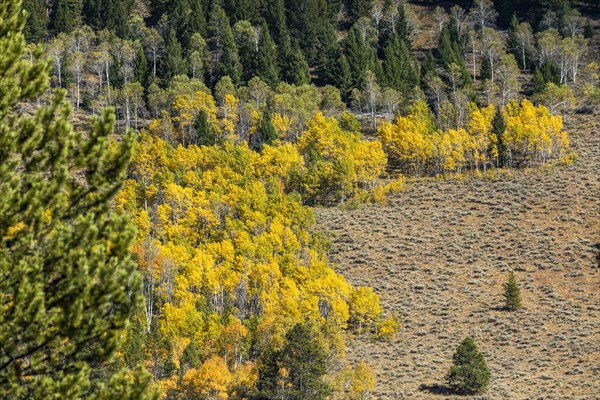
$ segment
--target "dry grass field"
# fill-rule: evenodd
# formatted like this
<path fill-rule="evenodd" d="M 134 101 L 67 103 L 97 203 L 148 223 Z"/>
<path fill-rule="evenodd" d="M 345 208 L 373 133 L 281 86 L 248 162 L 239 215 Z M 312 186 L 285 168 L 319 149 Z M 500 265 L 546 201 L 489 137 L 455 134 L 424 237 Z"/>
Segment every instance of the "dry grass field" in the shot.
<path fill-rule="evenodd" d="M 432 399 L 453 398 L 445 391 L 444 380 L 455 348 L 465 336 L 472 335 L 485 355 L 493 375 L 489 390 L 479 399 L 600 399 L 600 120 L 592 116 L 575 116 L 567 126 L 572 135 L 573 145 L 579 154 L 579 160 L 573 166 L 516 172 L 495 180 L 480 178 L 458 180 L 409 182 L 405 191 L 392 196 L 387 204 L 350 210 L 339 208 L 320 208 L 315 210 L 320 230 L 330 233 L 333 243 L 329 258 L 352 284 L 373 286 L 380 295 L 386 311 L 397 313 L 403 325 L 398 336 L 392 343 L 376 342 L 364 337 L 349 343 L 348 355 L 351 361 L 366 359 L 375 371 L 378 383 L 372 399 Z M 515 313 L 502 311 L 502 285 L 511 269 L 517 272 L 525 308 Z"/>

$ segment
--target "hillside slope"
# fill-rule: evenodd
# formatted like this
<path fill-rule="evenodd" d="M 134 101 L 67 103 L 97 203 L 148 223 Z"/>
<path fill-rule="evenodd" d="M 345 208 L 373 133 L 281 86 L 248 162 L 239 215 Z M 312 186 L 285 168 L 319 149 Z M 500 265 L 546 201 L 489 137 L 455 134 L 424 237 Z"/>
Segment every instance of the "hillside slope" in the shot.
<path fill-rule="evenodd" d="M 377 399 L 428 399 L 445 397 L 444 379 L 456 346 L 467 335 L 473 335 L 486 356 L 493 375 L 491 385 L 484 399 L 597 399 L 600 394 L 600 279 L 600 134 L 597 119 L 591 116 L 575 116 L 568 127 L 580 158 L 572 167 L 533 171 L 518 171 L 498 180 L 470 179 L 463 181 L 411 182 L 405 191 L 394 196 L 388 204 L 350 211 L 339 208 L 316 209 L 317 219 L 321 229 L 332 234 L 331 259 L 352 284 L 372 286 L 380 295 L 387 311 L 397 312 L 404 326 L 393 343 L 374 342 L 361 338 L 350 344 L 349 358 L 368 360 L 377 374 L 378 386 L 373 397 Z M 502 312 L 502 285 L 511 269 L 515 269 L 522 288 L 525 309 L 517 313 Z"/>

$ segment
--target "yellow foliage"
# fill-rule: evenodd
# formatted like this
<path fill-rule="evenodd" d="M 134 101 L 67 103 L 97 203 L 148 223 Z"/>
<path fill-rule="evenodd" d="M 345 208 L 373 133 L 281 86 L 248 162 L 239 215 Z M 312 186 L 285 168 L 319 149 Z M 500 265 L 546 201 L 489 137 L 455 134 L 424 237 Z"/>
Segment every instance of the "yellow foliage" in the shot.
<path fill-rule="evenodd" d="M 378 137 L 391 160 L 418 175 L 422 173 L 428 160 L 434 152 L 434 142 L 432 136 L 434 135 L 433 124 L 426 105 L 424 102 L 418 100 L 412 108 L 408 116 L 404 117 L 399 115 L 394 123 L 384 122 L 378 130 Z"/>
<path fill-rule="evenodd" d="M 465 129 L 448 129 L 442 132 L 433 130 L 431 119 L 420 102 L 416 103 L 407 116 L 399 116 L 394 123 L 383 123 L 378 131 L 378 136 L 391 161 L 397 164 L 405 171 L 418 175 L 424 172 L 436 174 L 455 173 L 459 174 L 467 167 L 478 172 L 498 163 L 500 139 L 508 150 L 508 165 L 519 165 L 544 164 L 552 159 L 561 160 L 568 152 L 569 141 L 567 133 L 562 129 L 562 117 L 551 114 L 546 107 L 534 105 L 526 99 L 520 104 L 512 101 L 503 109 L 506 116 L 506 131 L 498 138 L 493 131 L 492 123 L 496 110 L 492 105 L 481 109 L 471 104 L 470 119 Z"/>
<path fill-rule="evenodd" d="M 321 113 L 317 113 L 308 124 L 308 128 L 302 133 L 297 144 L 299 152 L 304 156 L 307 168 L 299 184 L 303 197 L 307 200 L 327 203 L 345 199 L 352 196 L 353 191 L 368 190 L 373 189 L 378 183 L 378 178 L 384 173 L 387 162 L 387 158 L 379 142 L 369 142 L 361 140 L 359 133 L 343 130 L 334 117 L 326 117 Z"/>
<path fill-rule="evenodd" d="M 23 221 L 19 221 L 14 225 L 8 228 L 5 235 L 2 239 L 5 240 L 10 240 L 14 238 L 18 233 L 24 230 L 26 225 Z"/>
<path fill-rule="evenodd" d="M 361 142 L 357 134 L 341 130 L 335 120 L 318 116 L 302 147 L 288 143 L 272 146 L 266 145 L 259 154 L 242 144 L 225 143 L 219 146 L 199 147 L 194 145 L 173 147 L 164 140 L 142 133 L 133 156 L 129 180 L 118 197 L 117 207 L 131 216 L 138 228 L 137 242 L 133 247 L 135 260 L 144 276 L 144 293 L 150 300 L 154 299 L 157 334 L 169 346 L 153 354 L 179 368 L 173 375 L 186 372 L 179 387 L 168 389 L 190 398 L 206 396 L 237 397 L 239 393 L 246 393 L 256 380 L 253 355 L 249 350 L 251 343 L 260 349 L 282 347 L 287 330 L 308 319 L 323 326 L 336 327 L 323 336 L 324 347 L 334 356 L 343 352 L 341 331 L 351 320 L 371 324 L 380 317 L 382 310 L 374 292 L 355 291 L 344 278 L 330 267 L 320 242 L 313 235 L 314 215 L 298 195 L 289 193 L 289 188 L 298 175 L 306 172 L 305 156 L 299 148 L 317 147 L 326 157 L 353 158 L 348 174 L 373 181 L 386 163 L 379 143 Z M 186 354 L 194 349 L 204 349 L 192 363 Z"/>
<path fill-rule="evenodd" d="M 364 360 L 360 360 L 357 366 L 354 371 L 352 378 L 352 396 L 354 399 L 363 400 L 367 398 L 368 393 L 372 391 L 375 387 L 375 376 L 374 374 L 368 365 Z"/>
<path fill-rule="evenodd" d="M 377 329 L 377 336 L 383 340 L 390 341 L 394 339 L 396 335 L 399 328 L 399 324 L 397 320 L 394 316 L 388 316 L 385 320 L 378 324 Z"/>
<path fill-rule="evenodd" d="M 568 153 L 569 141 L 567 132 L 563 130 L 563 122 L 561 116 L 553 115 L 545 106 L 535 106 L 525 98 L 520 105 L 512 101 L 505 107 L 507 130 L 506 135 L 511 153 L 528 163 L 539 162 L 544 163 L 553 158 L 559 160 Z"/>
<path fill-rule="evenodd" d="M 370 287 L 358 287 L 353 290 L 350 299 L 350 307 L 351 305 L 350 314 L 351 318 L 357 326 L 357 330 L 360 334 L 364 327 L 369 327 L 383 311 L 379 297 Z"/>
<path fill-rule="evenodd" d="M 199 369 L 191 369 L 185 373 L 182 379 L 182 385 L 188 398 L 209 398 L 217 400 L 224 400 L 229 398 L 229 394 L 230 386 L 233 381 L 233 376 L 229 370 L 224 360 L 218 356 L 213 356 L 203 363 Z"/>

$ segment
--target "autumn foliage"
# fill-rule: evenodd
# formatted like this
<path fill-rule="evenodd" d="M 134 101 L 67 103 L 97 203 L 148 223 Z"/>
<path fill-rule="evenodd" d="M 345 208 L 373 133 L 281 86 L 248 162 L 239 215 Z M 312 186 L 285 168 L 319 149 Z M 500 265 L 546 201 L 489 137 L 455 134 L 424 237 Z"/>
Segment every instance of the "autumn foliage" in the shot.
<path fill-rule="evenodd" d="M 296 190 L 308 190 L 317 200 L 332 195 L 306 180 L 316 168 L 348 183 L 338 189 L 338 195 L 350 196 L 357 190 L 366 190 L 375 184 L 385 165 L 385 156 L 378 142 L 362 143 L 358 134 L 341 130 L 335 120 L 317 114 L 297 144 L 264 145 L 261 152 L 252 151 L 245 142 L 236 144 L 229 140 L 218 146 L 172 145 L 157 135 L 163 125 L 159 120 L 151 126 L 155 134 L 143 133 L 136 145 L 128 179 L 115 202 L 117 210 L 130 215 L 138 227 L 137 240 L 133 248 L 134 258 L 144 278 L 145 312 L 136 319 L 124 352 L 130 355 L 137 351 L 167 395 L 193 398 L 241 398 L 252 392 L 256 383 L 258 357 L 268 348 L 283 348 L 289 328 L 308 320 L 325 333 L 319 336 L 319 344 L 333 359 L 343 356 L 343 338 L 346 328 L 356 332 L 375 332 L 377 322 L 383 320 L 379 297 L 370 289 L 353 287 L 328 264 L 325 253 L 326 243 L 313 232 L 314 217 Z M 175 110 L 174 117 L 166 116 L 173 134 L 186 138 L 190 118 L 187 111 L 214 107 L 212 102 L 199 101 L 200 106 L 189 107 L 190 98 L 176 100 L 175 105 L 189 104 Z M 348 169 L 335 169 L 340 162 L 349 162 Z M 311 156 L 317 157 L 319 165 L 315 166 Z"/>
<path fill-rule="evenodd" d="M 388 122 L 382 124 L 378 131 L 378 136 L 391 162 L 407 173 L 416 175 L 431 174 L 460 173 L 466 170 L 484 171 L 488 168 L 499 166 L 499 138 L 506 148 L 506 166 L 517 167 L 546 164 L 553 161 L 568 162 L 570 156 L 568 135 L 564 128 L 561 116 L 552 115 L 546 107 L 533 104 L 525 98 L 520 104 L 510 100 L 503 110 L 506 122 L 506 130 L 500 134 L 501 138 L 495 133 L 492 124 L 496 108 L 492 105 L 482 108 L 471 105 L 470 120 L 464 128 L 441 130 L 436 128 L 430 111 L 424 102 L 416 102 L 410 109 L 406 116 L 398 116 L 394 123 Z"/>

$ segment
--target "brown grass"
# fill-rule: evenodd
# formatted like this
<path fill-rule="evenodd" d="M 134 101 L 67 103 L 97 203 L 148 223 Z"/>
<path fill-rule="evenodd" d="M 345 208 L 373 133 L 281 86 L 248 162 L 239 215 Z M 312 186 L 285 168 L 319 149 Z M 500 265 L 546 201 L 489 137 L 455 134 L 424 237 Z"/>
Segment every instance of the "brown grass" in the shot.
<path fill-rule="evenodd" d="M 349 344 L 348 357 L 355 362 L 361 358 L 368 360 L 376 372 L 378 383 L 373 399 L 430 399 L 450 397 L 444 390 L 444 377 L 450 365 L 454 349 L 465 336 L 472 335 L 486 356 L 493 375 L 489 390 L 481 399 L 600 399 L 600 184 L 600 138 L 598 120 L 591 116 L 578 116 L 571 119 L 572 140 L 580 158 L 573 166 L 529 171 L 517 171 L 498 180 L 468 179 L 461 181 L 418 181 L 410 184 L 405 192 L 393 196 L 387 204 L 351 211 L 340 208 L 316 209 L 319 227 L 332 235 L 331 260 L 352 284 L 373 286 L 380 295 L 386 311 L 399 313 L 403 326 L 397 339 L 390 343 L 375 342 L 363 337 Z M 517 313 L 502 311 L 502 286 L 509 270 L 516 270 L 525 308 Z"/>

